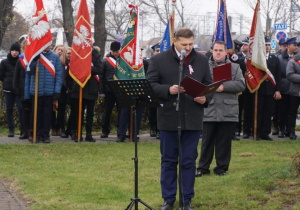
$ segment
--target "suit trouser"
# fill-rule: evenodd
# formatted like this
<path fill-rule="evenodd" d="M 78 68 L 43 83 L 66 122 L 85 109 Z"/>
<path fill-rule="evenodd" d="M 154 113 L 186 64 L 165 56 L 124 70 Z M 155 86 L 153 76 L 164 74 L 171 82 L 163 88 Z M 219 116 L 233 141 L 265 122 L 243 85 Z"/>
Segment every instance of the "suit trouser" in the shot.
<path fill-rule="evenodd" d="M 108 135 L 110 132 L 110 123 L 112 111 L 114 107 L 116 102 L 116 98 L 115 98 L 114 94 L 110 93 L 106 93 L 108 94 L 105 94 L 104 105 L 104 111 L 102 116 L 102 120 L 101 124 L 102 128 L 102 133 Z M 117 107 L 118 109 L 118 106 Z"/>
<path fill-rule="evenodd" d="M 290 96 L 290 104 L 289 108 L 288 125 L 289 131 L 294 134 L 295 134 L 295 131 L 296 121 L 298 109 L 300 102 L 300 97 L 296 96 Z"/>
<path fill-rule="evenodd" d="M 213 172 L 218 174 L 224 172 L 228 170 L 231 157 L 231 152 L 232 132 L 230 132 L 233 128 L 235 122 L 203 122 L 203 132 L 201 150 L 201 155 L 199 161 L 199 165 L 197 169 L 199 171 L 206 172 L 210 172 L 209 168 L 211 163 L 212 163 L 214 151 L 215 149 L 216 166 Z"/>
<path fill-rule="evenodd" d="M 5 93 L 6 111 L 6 117 L 9 129 L 13 129 L 15 128 L 14 123 L 14 117 L 13 113 L 14 105 L 15 103 L 18 110 L 19 118 L 20 130 L 24 129 L 22 118 L 22 104 L 20 99 L 14 94 L 10 92 L 3 92 Z"/>
<path fill-rule="evenodd" d="M 160 140 L 161 162 L 161 181 L 162 196 L 164 200 L 171 203 L 176 200 L 177 184 L 177 169 L 179 153 L 178 152 L 178 131 L 170 131 L 160 130 Z M 181 134 L 182 161 L 182 174 L 184 202 L 192 201 L 191 200 L 194 196 L 194 186 L 195 178 L 196 160 L 198 155 L 197 148 L 200 136 L 201 131 L 191 131 L 183 130 Z"/>
<path fill-rule="evenodd" d="M 243 93 L 244 95 L 244 111 L 243 128 L 243 134 L 246 134 L 251 135 L 253 131 L 254 121 L 254 108 L 255 94 L 250 92 L 247 88 Z"/>
<path fill-rule="evenodd" d="M 84 99 L 83 97 L 82 102 L 82 110 L 81 127 L 82 127 L 84 120 L 84 112 L 86 107 L 86 125 L 85 123 L 86 130 L 86 134 L 90 134 L 92 133 L 92 129 L 94 113 L 95 100 Z M 77 98 L 71 98 L 71 115 L 69 121 L 70 119 L 72 123 L 72 127 L 71 125 L 73 131 L 77 131 L 78 129 L 78 121 L 79 103 L 79 99 Z"/>
<path fill-rule="evenodd" d="M 271 131 L 271 120 L 273 107 L 275 106 L 275 101 L 272 95 L 258 95 L 257 114 L 257 137 L 265 137 L 269 135 Z"/>
<path fill-rule="evenodd" d="M 289 132 L 288 127 L 288 117 L 290 102 L 290 95 L 285 94 L 281 94 L 282 97 L 279 101 L 278 99 L 279 107 L 279 116 L 278 123 L 280 131 L 285 132 Z"/>
<path fill-rule="evenodd" d="M 119 123 L 118 128 L 117 134 L 119 138 L 124 138 L 126 137 L 126 133 L 130 126 L 130 108 L 122 108 L 120 111 Z M 140 126 L 142 118 L 143 108 L 138 108 L 136 109 L 137 127 L 137 135 L 139 134 Z M 134 136 L 135 128 L 135 122 L 133 122 L 133 134 Z"/>
<path fill-rule="evenodd" d="M 37 125 L 36 123 L 37 135 L 36 133 L 37 138 L 49 138 L 49 134 L 50 130 L 52 113 L 53 107 L 53 97 L 52 95 L 50 96 L 40 96 L 38 97 L 37 112 Z M 31 96 L 32 109 L 31 116 L 32 125 L 33 125 L 34 119 L 34 101 L 35 97 L 33 96 Z"/>

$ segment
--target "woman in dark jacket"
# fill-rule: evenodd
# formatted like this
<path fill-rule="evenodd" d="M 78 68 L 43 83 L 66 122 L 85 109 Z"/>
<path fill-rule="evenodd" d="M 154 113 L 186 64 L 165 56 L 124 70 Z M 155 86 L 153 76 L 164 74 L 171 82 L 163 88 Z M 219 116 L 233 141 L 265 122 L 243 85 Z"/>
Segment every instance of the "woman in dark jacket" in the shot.
<path fill-rule="evenodd" d="M 99 76 L 102 66 L 102 60 L 99 47 L 94 47 L 92 51 L 92 59 L 91 76 L 90 78 L 84 87 L 82 91 L 82 120 L 83 118 L 85 107 L 86 109 L 86 141 L 95 142 L 95 140 L 92 136 L 92 128 L 95 102 L 98 96 L 99 88 L 99 79 L 98 74 Z M 71 112 L 69 120 L 73 124 L 71 125 L 72 131 L 72 140 L 78 141 L 77 134 L 78 125 L 79 95 L 79 85 L 73 80 L 71 91 Z M 80 141 L 82 141 L 82 137 L 80 137 Z"/>
<path fill-rule="evenodd" d="M 23 58 L 24 60 L 24 55 L 23 53 L 19 55 L 19 60 L 17 61 L 14 73 L 13 82 L 13 89 L 14 93 L 18 96 L 21 101 L 22 105 L 22 121 L 24 126 L 24 130 L 22 131 L 20 136 L 19 139 L 27 139 L 29 136 L 30 130 L 32 126 L 30 126 L 31 106 L 31 101 L 29 100 L 25 100 L 24 97 L 25 76 L 26 74 L 25 70 L 26 68 Z M 21 51 L 24 52 L 26 41 L 25 39 L 21 44 Z"/>
<path fill-rule="evenodd" d="M 22 119 L 22 105 L 20 100 L 18 96 L 14 93 L 13 88 L 13 80 L 15 69 L 16 64 L 19 58 L 20 50 L 20 46 L 18 42 L 12 44 L 10 48 L 10 52 L 7 56 L 7 58 L 1 61 L 0 70 L 0 80 L 2 81 L 4 93 L 5 93 L 6 107 L 6 115 L 9 131 L 8 137 L 14 137 L 14 131 L 15 125 L 14 127 L 13 112 L 14 104 L 16 103 L 18 109 L 19 115 L 20 129 L 22 132 L 23 128 L 23 123 L 21 119 Z"/>
<path fill-rule="evenodd" d="M 65 121 L 66 107 L 68 103 L 69 95 L 69 91 L 67 87 L 67 76 L 69 72 L 69 65 L 71 52 L 71 48 L 69 47 L 65 47 L 61 56 L 60 55 L 60 59 L 62 64 L 62 84 L 60 97 L 58 100 L 58 112 L 57 116 L 58 120 L 58 125 L 61 132 L 60 135 L 63 138 L 67 138 L 69 134 L 69 133 L 68 129 L 66 133 L 65 128 Z"/>

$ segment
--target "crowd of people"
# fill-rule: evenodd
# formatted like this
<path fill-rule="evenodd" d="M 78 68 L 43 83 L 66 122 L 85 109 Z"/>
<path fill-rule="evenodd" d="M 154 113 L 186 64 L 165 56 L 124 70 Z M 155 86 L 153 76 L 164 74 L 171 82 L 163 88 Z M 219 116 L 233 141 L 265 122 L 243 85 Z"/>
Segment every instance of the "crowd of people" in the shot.
<path fill-rule="evenodd" d="M 274 77 L 276 84 L 272 84 L 268 78 L 260 85 L 258 92 L 257 117 L 257 139 L 272 140 L 271 134 L 282 138 L 287 137 L 291 139 L 296 139 L 295 129 L 297 112 L 299 104 L 298 99 L 299 95 L 297 87 L 297 65 L 291 65 L 298 62 L 297 50 L 300 45 L 296 37 L 280 39 L 280 50 L 275 54 L 270 54 L 270 39 L 266 36 L 266 57 L 268 69 Z M 69 75 L 69 63 L 72 49 L 59 44 L 51 50 L 49 46 L 43 53 L 55 66 L 55 78 L 50 73 L 43 65 L 39 62 L 39 97 L 38 113 L 44 113 L 38 115 L 38 130 L 37 135 L 40 140 L 46 142 L 50 141 L 50 128 L 51 135 L 66 138 L 70 136 L 72 140 L 83 139 L 77 137 L 77 129 L 79 87 Z M 118 113 L 118 142 L 125 142 L 129 125 L 130 109 L 120 109 L 113 93 L 108 84 L 108 80 L 113 80 L 116 62 L 120 54 L 121 44 L 115 40 L 110 47 L 110 52 L 102 59 L 99 47 L 93 47 L 91 72 L 92 76 L 83 90 L 83 105 L 86 109 L 86 141 L 95 141 L 92 135 L 92 130 L 95 102 L 99 96 L 104 99 L 104 110 L 101 123 L 102 131 L 101 138 L 106 138 L 110 135 L 112 110 L 116 106 Z M 9 130 L 8 137 L 14 137 L 15 130 L 13 115 L 14 104 L 16 104 L 19 113 L 20 139 L 28 139 L 32 141 L 33 107 L 35 72 L 35 64 L 38 57 L 31 64 L 30 71 L 26 71 L 23 64 L 25 40 L 21 44 L 17 42 L 12 44 L 6 59 L 2 60 L 0 70 L 0 79 L 3 83 L 3 90 L 5 94 L 6 108 L 6 116 Z M 248 139 L 254 134 L 254 93 L 249 92 L 249 88 L 245 88 L 238 93 L 238 99 L 236 103 L 238 107 L 238 120 L 234 123 L 231 140 Z M 246 63 L 249 47 L 249 39 L 245 38 L 242 42 L 235 40 L 235 52 L 225 55 L 228 61 L 239 65 L 243 75 L 246 71 Z M 150 136 L 159 139 L 160 133 L 157 124 L 157 108 L 149 108 L 148 113 Z M 138 129 L 141 122 L 143 109 L 137 109 Z M 159 54 L 160 45 L 156 44 L 152 48 L 154 56 Z M 146 75 L 151 59 L 144 59 L 144 67 Z M 71 112 L 66 126 L 66 108 L 69 104 Z M 205 57 L 211 58 L 213 54 L 208 52 Z"/>
<path fill-rule="evenodd" d="M 160 139 L 161 157 L 161 185 L 164 202 L 162 210 L 172 209 L 176 196 L 177 187 L 178 143 L 178 126 L 181 121 L 182 177 L 184 181 L 183 187 L 184 209 L 192 209 L 191 201 L 194 196 L 194 187 L 195 177 L 201 177 L 210 173 L 210 165 L 215 153 L 216 165 L 213 171 L 217 175 L 224 176 L 228 170 L 231 157 L 231 142 L 240 138 L 249 139 L 254 133 L 254 94 L 246 86 L 245 74 L 247 69 L 246 62 L 249 55 L 249 39 L 245 38 L 242 42 L 235 40 L 235 52 L 227 53 L 226 44 L 218 41 L 213 44 L 212 51 L 204 55 L 197 52 L 194 48 L 194 34 L 190 29 L 183 28 L 176 30 L 173 47 L 165 52 L 159 52 L 159 44 L 153 45 L 153 56 L 149 59 L 144 59 L 144 67 L 146 75 L 162 107 L 149 109 L 149 120 L 150 136 Z M 69 66 L 72 48 L 61 45 L 55 46 L 52 51 L 50 45 L 40 55 L 36 56 L 30 66 L 25 66 L 23 59 L 26 39 L 24 39 L 11 45 L 7 58 L 1 61 L 0 68 L 0 77 L 5 95 L 7 124 L 9 129 L 8 137 L 14 137 L 15 131 L 13 110 L 16 103 L 19 115 L 20 135 L 19 139 L 26 139 L 33 140 L 34 106 L 35 88 L 37 79 L 38 98 L 36 123 L 37 127 L 36 136 L 38 142 L 50 143 L 50 129 L 53 136 L 69 137 L 76 142 L 83 141 L 82 133 L 78 137 L 79 93 L 79 86 L 69 73 Z M 265 36 L 265 47 L 267 67 L 273 79 L 268 78 L 263 81 L 258 89 L 257 112 L 257 140 L 264 140 L 273 141 L 269 134 L 276 135 L 280 138 L 286 137 L 292 140 L 297 140 L 295 130 L 297 113 L 300 101 L 300 44 L 296 37 L 280 39 L 280 49 L 275 55 L 270 52 L 270 39 Z M 100 52 L 100 48 L 95 45 L 92 49 L 92 65 L 86 67 L 91 69 L 91 76 L 84 87 L 82 97 L 82 119 L 85 119 L 85 133 L 85 142 L 96 142 L 92 134 L 95 103 L 99 96 L 104 99 L 104 109 L 101 122 L 102 132 L 100 138 L 107 138 L 111 132 L 111 120 L 112 110 L 116 106 L 118 113 L 118 119 L 117 142 L 124 142 L 127 137 L 130 121 L 130 109 L 120 108 L 116 98 L 107 82 L 113 80 L 117 61 L 120 55 L 121 45 L 118 41 L 113 41 L 110 46 L 110 52 L 103 58 Z M 205 84 L 211 84 L 214 80 L 213 68 L 231 62 L 231 79 L 222 83 L 214 93 L 194 98 L 185 93 L 185 89 L 178 85 L 179 72 L 178 67 L 181 61 L 183 62 L 183 76 L 189 76 Z M 139 132 L 143 109 L 137 108 L 137 131 Z M 202 136 L 201 152 L 197 169 L 196 160 L 198 156 L 197 147 Z M 53 72 L 43 62 L 39 62 L 41 58 L 46 58 L 52 63 Z M 180 115 L 178 115 L 176 103 L 180 94 Z M 66 123 L 66 106 L 70 106 L 70 114 Z M 185 57 L 181 57 L 182 50 L 186 50 Z M 38 65 L 38 78 L 36 78 L 36 69 Z"/>

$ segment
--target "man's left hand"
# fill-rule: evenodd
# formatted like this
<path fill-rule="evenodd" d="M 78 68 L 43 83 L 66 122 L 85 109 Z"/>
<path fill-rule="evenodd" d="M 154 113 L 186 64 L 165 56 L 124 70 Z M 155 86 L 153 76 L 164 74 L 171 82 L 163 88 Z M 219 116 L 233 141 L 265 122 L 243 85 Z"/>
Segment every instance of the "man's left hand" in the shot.
<path fill-rule="evenodd" d="M 216 91 L 217 92 L 223 92 L 224 90 L 224 86 L 225 85 L 221 84 Z"/>
<path fill-rule="evenodd" d="M 206 97 L 204 96 L 200 96 L 202 97 L 198 97 L 194 98 L 194 101 L 198 103 L 202 104 L 206 103 Z"/>

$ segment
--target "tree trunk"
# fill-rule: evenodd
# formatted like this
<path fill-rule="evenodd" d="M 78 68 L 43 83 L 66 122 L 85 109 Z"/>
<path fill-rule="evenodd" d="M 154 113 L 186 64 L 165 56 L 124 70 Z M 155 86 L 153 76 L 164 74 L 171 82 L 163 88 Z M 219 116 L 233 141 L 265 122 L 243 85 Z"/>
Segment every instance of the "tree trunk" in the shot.
<path fill-rule="evenodd" d="M 11 0 L 0 0 L 0 25 L 0 46 L 2 46 L 2 40 L 3 38 L 7 27 L 11 22 L 13 16 L 12 9 L 13 1 Z"/>
<path fill-rule="evenodd" d="M 99 46 L 101 50 L 101 53 L 104 57 L 105 49 L 105 44 L 107 37 L 107 31 L 105 25 L 105 5 L 107 1 L 108 0 L 95 0 L 95 4 L 94 7 L 95 11 L 94 22 L 94 28 L 95 30 L 94 35 L 95 41 L 94 45 Z"/>
<path fill-rule="evenodd" d="M 74 27 L 73 13 L 73 9 L 71 4 L 72 0 L 61 0 L 62 9 L 63 17 L 63 23 L 64 31 L 66 35 L 67 41 L 69 46 L 72 46 L 72 42 L 74 29 L 75 25 Z"/>

